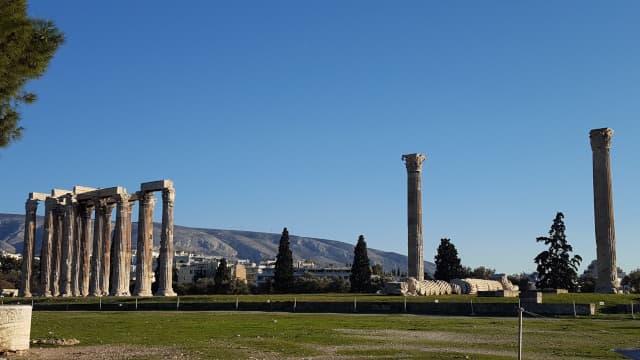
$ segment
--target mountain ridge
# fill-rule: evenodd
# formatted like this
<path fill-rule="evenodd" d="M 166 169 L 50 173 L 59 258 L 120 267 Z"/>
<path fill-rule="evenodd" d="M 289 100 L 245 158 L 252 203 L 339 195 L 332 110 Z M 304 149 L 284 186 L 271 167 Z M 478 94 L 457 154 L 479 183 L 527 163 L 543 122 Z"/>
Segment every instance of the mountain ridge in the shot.
<path fill-rule="evenodd" d="M 255 263 L 261 260 L 275 258 L 281 234 L 260 232 L 248 230 L 231 230 L 187 227 L 174 225 L 174 247 L 176 251 L 185 251 L 199 254 L 222 257 L 229 259 L 248 259 Z M 297 236 L 293 235 L 290 239 L 291 247 L 295 260 L 311 260 L 321 266 L 329 266 L 334 265 L 345 266 L 351 263 L 355 244 L 348 243 L 336 240 Z M 0 250 L 15 253 L 21 253 L 23 245 L 24 225 L 24 215 L 8 214 L 0 214 Z M 372 264 L 381 264 L 385 270 L 399 269 L 404 272 L 407 270 L 407 256 L 398 253 L 368 248 L 369 257 Z M 43 216 L 38 216 L 36 222 L 36 254 L 39 254 L 43 230 Z M 154 247 L 159 247 L 161 224 L 154 222 Z M 136 248 L 137 230 L 137 223 L 132 221 L 132 247 Z M 435 264 L 425 261 L 425 271 L 432 274 L 435 269 Z"/>

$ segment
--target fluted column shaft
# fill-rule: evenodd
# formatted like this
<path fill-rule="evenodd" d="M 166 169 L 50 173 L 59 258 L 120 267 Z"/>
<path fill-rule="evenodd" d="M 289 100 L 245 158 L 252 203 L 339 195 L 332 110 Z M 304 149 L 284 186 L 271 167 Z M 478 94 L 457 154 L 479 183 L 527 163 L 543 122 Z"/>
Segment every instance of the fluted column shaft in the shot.
<path fill-rule="evenodd" d="M 54 234 L 52 244 L 52 251 L 51 274 L 50 281 L 51 295 L 55 297 L 60 295 L 59 287 L 61 264 L 61 255 L 63 238 L 64 228 L 64 206 L 58 203 L 55 207 L 54 212 Z"/>
<path fill-rule="evenodd" d="M 407 201 L 408 241 L 408 276 L 420 280 L 424 280 L 424 274 L 422 216 L 421 172 L 422 166 L 422 162 L 427 158 L 421 154 L 409 154 L 401 156 L 406 166 L 408 178 L 407 179 Z"/>
<path fill-rule="evenodd" d="M 110 290 L 109 294 L 113 296 L 130 296 L 129 288 L 131 261 L 131 233 L 130 229 L 131 217 L 131 206 L 129 202 L 130 195 L 126 194 L 122 194 L 117 197 L 116 218 L 116 222 L 114 236 L 114 240 L 112 246 L 113 251 L 111 255 L 112 262 L 111 267 L 111 275 Z"/>
<path fill-rule="evenodd" d="M 616 293 L 619 286 L 617 275 L 614 215 L 610 153 L 611 139 L 613 135 L 613 129 L 604 128 L 591 130 L 590 139 L 593 157 L 594 215 L 597 257 L 597 268 L 598 276 L 596 283 L 595 291 L 599 293 Z"/>
<path fill-rule="evenodd" d="M 81 205 L 80 210 L 81 226 L 80 251 L 81 252 L 80 259 L 80 274 L 79 276 L 80 296 L 88 296 L 90 293 L 91 255 L 92 247 L 92 222 L 91 218 L 92 212 L 92 207 L 85 203 Z"/>
<path fill-rule="evenodd" d="M 153 225 L 153 208 L 155 203 L 155 199 L 152 192 L 141 192 L 139 199 L 138 237 L 137 241 L 136 262 L 136 284 L 134 292 L 134 296 L 151 296 L 152 266 Z"/>
<path fill-rule="evenodd" d="M 60 295 L 65 297 L 72 296 L 71 285 L 71 275 L 72 271 L 71 267 L 71 263 L 74 256 L 73 251 L 74 230 L 75 218 L 75 206 L 73 198 L 71 195 L 66 195 L 65 200 L 63 222 L 63 232 L 61 252 L 60 273 Z"/>
<path fill-rule="evenodd" d="M 158 262 L 158 289 L 155 295 L 162 296 L 174 296 L 176 295 L 172 288 L 172 281 L 173 259 L 174 252 L 173 239 L 173 230 L 174 224 L 173 217 L 174 209 L 175 191 L 171 188 L 163 189 L 162 199 L 163 197 L 163 207 L 161 241 Z"/>
<path fill-rule="evenodd" d="M 56 203 L 55 199 L 47 198 L 45 201 L 45 213 L 43 229 L 43 237 L 41 246 L 40 265 L 40 276 L 41 294 L 46 297 L 51 297 L 51 287 L 50 283 L 51 277 L 52 249 L 52 245 L 54 233 L 54 208 Z"/>
<path fill-rule="evenodd" d="M 103 240 L 102 237 L 104 233 L 104 214 L 106 211 L 106 202 L 101 199 L 97 199 L 94 201 L 95 207 L 95 214 L 93 236 L 91 264 L 91 271 L 89 291 L 89 296 L 101 296 L 100 278 L 101 274 L 102 250 L 102 244 Z"/>
<path fill-rule="evenodd" d="M 25 224 L 24 239 L 22 263 L 22 267 L 21 286 L 19 292 L 19 296 L 26 297 L 31 297 L 31 286 L 32 266 L 35 242 L 36 220 L 36 213 L 38 204 L 38 200 L 27 199 L 25 206 Z"/>
<path fill-rule="evenodd" d="M 100 283 L 100 288 L 103 295 L 108 295 L 109 291 L 111 256 L 111 249 L 112 237 L 111 233 L 112 229 L 112 223 L 111 221 L 113 209 L 116 205 L 113 203 L 107 203 L 105 206 L 105 210 L 103 214 L 103 219 L 102 252 Z"/>
<path fill-rule="evenodd" d="M 73 296 L 76 297 L 81 295 L 80 290 L 80 280 L 82 257 L 81 247 L 82 227 L 82 219 L 79 210 L 79 206 L 77 203 L 75 207 L 74 218 L 74 233 L 72 249 L 73 256 L 71 264 L 71 291 Z"/>

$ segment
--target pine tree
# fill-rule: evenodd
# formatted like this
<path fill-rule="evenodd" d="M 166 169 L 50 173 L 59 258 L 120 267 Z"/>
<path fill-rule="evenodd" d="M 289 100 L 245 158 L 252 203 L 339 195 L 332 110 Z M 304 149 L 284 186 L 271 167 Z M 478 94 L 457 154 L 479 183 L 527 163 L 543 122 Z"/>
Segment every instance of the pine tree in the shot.
<path fill-rule="evenodd" d="M 363 235 L 360 235 L 354 250 L 354 256 L 350 274 L 351 292 L 368 292 L 371 288 L 371 269 L 367 251 L 367 247 L 365 239 Z"/>
<path fill-rule="evenodd" d="M 274 281 L 273 285 L 275 290 L 282 293 L 293 290 L 294 280 L 293 262 L 292 251 L 290 250 L 289 235 L 287 228 L 285 226 L 280 239 L 279 248 L 276 260 L 274 275 Z"/>
<path fill-rule="evenodd" d="M 535 286 L 540 289 L 546 288 L 565 289 L 576 291 L 578 285 L 577 278 L 577 271 L 582 259 L 578 254 L 570 259 L 570 254 L 573 250 L 571 245 L 568 244 L 565 233 L 566 228 L 563 220 L 564 216 L 562 212 L 558 212 L 549 231 L 549 237 L 540 237 L 536 238 L 536 242 L 544 242 L 544 244 L 550 246 L 548 250 L 542 252 L 533 259 L 537 265 L 538 279 Z"/>
<path fill-rule="evenodd" d="M 222 258 L 219 263 L 214 276 L 214 289 L 213 289 L 216 294 L 226 294 L 230 293 L 231 287 L 231 269 L 227 266 L 227 262 L 225 258 Z"/>
<path fill-rule="evenodd" d="M 25 84 L 30 80 L 40 77 L 45 71 L 56 50 L 64 41 L 63 35 L 51 21 L 31 18 L 27 17 L 27 7 L 26 0 L 0 0 L 0 148 L 6 147 L 13 141 L 21 137 L 23 128 L 18 125 L 20 118 L 18 107 L 23 104 L 33 103 L 36 99 L 36 95 L 24 90 Z"/>
<path fill-rule="evenodd" d="M 448 238 L 442 238 L 435 257 L 436 270 L 434 274 L 435 279 L 440 280 L 449 281 L 456 278 L 464 277 L 465 272 L 461 264 L 461 260 L 458 256 L 458 253 L 455 247 Z"/>

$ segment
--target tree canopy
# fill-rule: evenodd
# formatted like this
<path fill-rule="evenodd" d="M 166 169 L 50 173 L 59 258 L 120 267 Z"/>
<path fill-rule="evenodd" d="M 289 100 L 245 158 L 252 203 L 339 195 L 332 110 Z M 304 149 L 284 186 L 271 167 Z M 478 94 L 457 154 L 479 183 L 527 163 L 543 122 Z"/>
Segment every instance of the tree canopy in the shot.
<path fill-rule="evenodd" d="M 226 258 L 222 258 L 219 263 L 214 276 L 214 292 L 217 294 L 226 294 L 230 293 L 231 289 L 231 270 L 228 266 Z"/>
<path fill-rule="evenodd" d="M 570 258 L 570 254 L 573 250 L 571 245 L 567 241 L 565 233 L 566 228 L 563 220 L 564 216 L 562 212 L 557 212 L 548 236 L 535 238 L 537 242 L 544 242 L 549 248 L 536 256 L 534 260 L 537 265 L 538 279 L 535 286 L 540 289 L 547 288 L 566 289 L 574 291 L 577 289 L 578 281 L 577 271 L 582 259 L 578 254 Z"/>
<path fill-rule="evenodd" d="M 453 279 L 463 277 L 466 273 L 462 266 L 457 250 L 449 238 L 442 238 L 435 257 L 436 270 L 434 275 L 435 279 L 440 280 L 449 281 Z"/>
<path fill-rule="evenodd" d="M 273 284 L 274 288 L 277 292 L 285 292 L 293 290 L 294 280 L 293 261 L 292 252 L 290 248 L 289 235 L 287 228 L 285 227 L 281 235 L 274 273 L 274 280 Z"/>
<path fill-rule="evenodd" d="M 23 89 L 28 81 L 39 77 L 43 74 L 58 48 L 64 42 L 64 37 L 51 20 L 34 19 L 27 16 L 27 7 L 26 0 L 0 0 L 0 149 L 7 146 L 22 135 L 23 127 L 19 126 L 20 114 L 18 110 L 20 105 L 33 103 L 36 99 L 35 94 Z"/>
<path fill-rule="evenodd" d="M 367 251 L 367 247 L 365 239 L 363 235 L 360 235 L 354 250 L 354 257 L 351 269 L 350 280 L 351 292 L 368 292 L 371 288 L 371 269 Z"/>

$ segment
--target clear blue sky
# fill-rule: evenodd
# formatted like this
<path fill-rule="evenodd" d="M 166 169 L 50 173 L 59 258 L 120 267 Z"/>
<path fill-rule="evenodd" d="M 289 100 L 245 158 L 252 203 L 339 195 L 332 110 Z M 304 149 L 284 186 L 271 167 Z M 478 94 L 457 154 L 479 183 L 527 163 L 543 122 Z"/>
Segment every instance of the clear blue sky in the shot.
<path fill-rule="evenodd" d="M 176 225 L 277 232 L 287 225 L 292 234 L 354 242 L 364 233 L 370 247 L 406 254 L 406 171 L 400 155 L 420 151 L 428 156 L 423 168 L 424 258 L 432 261 L 440 238 L 450 236 L 466 266 L 486 265 L 508 273 L 534 270 L 533 257 L 545 248 L 534 239 L 547 233 L 557 210 L 565 212 L 568 240 L 587 263 L 595 258 L 591 158 L 588 134 L 591 128 L 610 127 L 615 130 L 612 152 L 618 263 L 626 272 L 639 266 L 640 245 L 640 122 L 640 3 L 631 1 L 607 2 L 573 1 L 554 2 L 468 1 L 254 1 L 228 2 L 110 1 L 30 1 L 30 15 L 53 19 L 68 38 L 43 78 L 28 85 L 40 96 L 37 104 L 23 109 L 25 138 L 0 152 L 3 173 L 0 212 L 23 213 L 26 193 L 80 185 L 102 187 L 121 185 L 134 192 L 141 182 L 165 178 L 176 182 Z"/>

